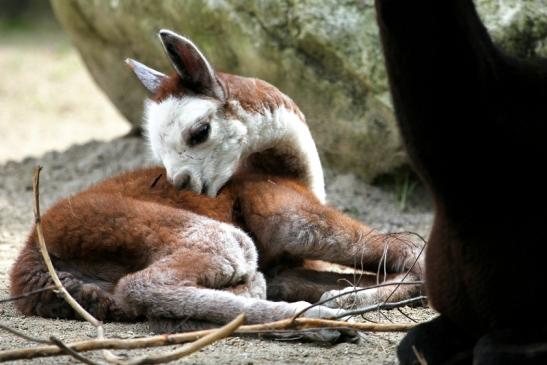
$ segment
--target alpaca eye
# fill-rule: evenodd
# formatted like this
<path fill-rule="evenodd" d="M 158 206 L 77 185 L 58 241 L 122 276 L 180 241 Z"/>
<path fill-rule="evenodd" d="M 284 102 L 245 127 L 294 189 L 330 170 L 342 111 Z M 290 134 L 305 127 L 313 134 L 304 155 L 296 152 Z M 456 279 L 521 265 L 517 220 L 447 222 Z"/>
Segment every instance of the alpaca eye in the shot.
<path fill-rule="evenodd" d="M 210 130 L 211 128 L 209 123 L 203 123 L 205 124 L 200 124 L 198 127 L 191 131 L 190 136 L 188 140 L 188 145 L 190 146 L 194 146 L 202 143 L 206 141 L 210 134 Z"/>

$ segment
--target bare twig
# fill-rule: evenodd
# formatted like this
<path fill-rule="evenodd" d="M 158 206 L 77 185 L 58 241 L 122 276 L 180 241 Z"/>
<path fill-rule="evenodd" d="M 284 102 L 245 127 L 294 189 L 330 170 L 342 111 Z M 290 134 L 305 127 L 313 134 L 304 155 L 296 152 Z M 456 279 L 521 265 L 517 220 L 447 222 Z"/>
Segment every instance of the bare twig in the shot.
<path fill-rule="evenodd" d="M 400 232 L 395 234 L 399 234 L 399 235 L 403 233 L 416 236 L 417 237 L 421 240 L 422 240 L 423 244 L 419 252 L 411 266 L 400 281 L 401 285 L 403 283 L 415 266 L 418 262 L 420 257 L 422 256 L 426 246 L 427 246 L 427 242 L 420 234 L 413 232 Z M 390 294 L 384 301 L 383 304 L 386 304 L 393 295 L 396 292 L 400 285 L 397 285 Z"/>
<path fill-rule="evenodd" d="M 180 348 L 167 353 L 155 354 L 150 354 L 124 362 L 128 365 L 151 364 L 155 364 L 173 361 L 197 351 L 206 346 L 230 335 L 239 327 L 243 324 L 245 315 L 241 314 L 232 321 L 220 328 L 214 330 L 203 337 Z"/>
<path fill-rule="evenodd" d="M 38 294 L 42 292 L 56 289 L 56 287 L 54 286 L 49 286 L 42 288 L 38 289 L 16 296 L 3 299 L 0 300 L 0 304 L 7 302 L 9 302 L 19 300 L 33 295 Z"/>
<path fill-rule="evenodd" d="M 397 308 L 396 308 L 400 314 L 407 318 L 408 319 L 412 322 L 414 323 L 418 323 L 418 321 L 413 318 L 402 310 L 403 309 L 399 307 Z"/>
<path fill-rule="evenodd" d="M 38 165 L 35 170 L 33 183 L 34 199 L 34 213 L 36 230 L 39 244 L 40 251 L 50 275 L 60 296 L 85 320 L 97 328 L 102 326 L 102 323 L 85 310 L 68 292 L 61 282 L 52 264 L 46 245 L 42 230 L 39 201 L 39 178 L 42 167 Z"/>
<path fill-rule="evenodd" d="M 84 363 L 90 365 L 101 365 L 83 356 L 69 347 L 60 340 L 53 336 L 50 336 L 50 341 L 57 346 L 63 351 L 67 354 Z"/>
<path fill-rule="evenodd" d="M 43 344 L 53 344 L 57 346 L 63 352 L 73 357 L 78 360 L 91 365 L 100 365 L 87 359 L 69 348 L 60 340 L 52 336 L 49 340 L 44 339 L 31 336 L 24 333 L 1 324 L 0 323 L 0 328 L 16 336 L 24 339 L 28 341 Z"/>
<path fill-rule="evenodd" d="M 97 331 L 97 338 L 100 339 L 104 337 L 104 332 L 101 321 L 99 321 L 82 307 L 70 294 L 62 284 L 54 268 L 47 249 L 41 225 L 41 219 L 39 199 L 39 180 L 42 167 L 38 165 L 35 168 L 33 179 L 34 207 L 34 213 L 35 225 L 40 251 L 50 275 L 61 297 L 84 319 L 95 327 Z M 113 354 L 105 351 L 103 354 L 107 361 L 112 361 L 118 358 Z"/>
<path fill-rule="evenodd" d="M 0 324 L 0 329 L 1 329 L 14 335 L 24 339 L 31 342 L 46 344 L 52 343 L 48 340 L 31 336 L 19 331 L 6 326 L 2 324 Z"/>
<path fill-rule="evenodd" d="M 354 323 L 341 321 L 306 318 L 298 318 L 294 320 L 290 318 L 283 320 L 264 324 L 240 326 L 234 333 L 241 334 L 250 334 L 271 332 L 275 332 L 281 330 L 307 330 L 319 328 L 328 328 L 337 329 L 342 328 L 370 332 L 404 332 L 415 326 L 412 324 L 387 324 L 365 323 Z M 204 330 L 200 331 L 169 335 L 162 335 L 132 339 L 97 339 L 75 342 L 66 345 L 77 352 L 105 349 L 132 349 L 179 344 L 197 340 L 217 330 Z M 63 355 L 62 352 L 57 346 L 38 346 L 33 348 L 13 350 L 0 351 L 0 362 L 12 360 Z"/>
<path fill-rule="evenodd" d="M 385 302 L 367 306 L 359 309 L 353 310 L 348 310 L 339 315 L 334 318 L 336 319 L 342 318 L 348 316 L 359 315 L 381 309 L 391 309 L 416 303 L 421 302 L 428 298 L 425 296 L 419 296 L 396 302 L 385 303 Z"/>
<path fill-rule="evenodd" d="M 291 318 L 283 320 L 264 324 L 242 326 L 236 333 L 252 333 L 256 331 L 287 329 L 295 329 L 293 330 L 316 328 L 333 328 L 333 327 L 372 332 L 396 332 L 405 331 L 413 327 L 413 324 L 385 324 L 363 323 L 357 323 L 325 319 L 307 318 Z"/>

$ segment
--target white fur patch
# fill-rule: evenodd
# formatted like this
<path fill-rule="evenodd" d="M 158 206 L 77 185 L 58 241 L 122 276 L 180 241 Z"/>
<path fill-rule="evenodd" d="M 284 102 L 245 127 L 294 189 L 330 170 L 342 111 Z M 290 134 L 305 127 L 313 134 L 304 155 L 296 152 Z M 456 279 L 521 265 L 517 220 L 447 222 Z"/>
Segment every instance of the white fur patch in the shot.
<path fill-rule="evenodd" d="M 205 192 L 211 196 L 216 196 L 219 190 L 236 172 L 242 160 L 253 153 L 275 148 L 286 154 L 295 156 L 299 163 L 304 181 L 321 202 L 325 202 L 325 193 L 323 171 L 315 144 L 308 127 L 298 115 L 284 107 L 280 107 L 272 111 L 266 109 L 260 113 L 250 113 L 244 110 L 237 101 L 232 101 L 232 108 L 237 114 L 237 119 L 226 120 L 219 110 L 220 104 L 210 99 L 194 97 L 175 98 L 170 97 L 159 103 L 147 102 L 145 106 L 145 130 L 153 154 L 166 168 L 168 179 L 173 181 L 178 174 L 190 175 L 190 189 L 197 193 Z M 184 137 L 195 122 L 209 120 L 211 128 L 210 136 L 206 142 L 192 147 L 187 145 Z"/>
<path fill-rule="evenodd" d="M 302 121 L 298 115 L 284 107 L 279 107 L 271 112 L 268 108 L 259 113 L 249 113 L 242 108 L 237 101 L 232 101 L 232 108 L 237 111 L 249 131 L 246 139 L 248 144 L 245 149 L 246 155 L 272 148 L 277 149 L 282 152 L 296 157 L 303 168 L 304 182 L 323 204 L 326 199 L 323 171 L 318 152 L 310 131 L 307 125 Z"/>
<path fill-rule="evenodd" d="M 283 119 L 287 121 L 286 136 L 283 144 L 279 147 L 284 149 L 297 157 L 307 168 L 305 172 L 305 179 L 311 190 L 317 197 L 321 203 L 325 203 L 326 197 L 324 182 L 324 176 L 318 152 L 310 131 L 307 125 L 301 122 L 295 114 L 283 108 L 279 111 L 282 117 L 286 115 Z"/>

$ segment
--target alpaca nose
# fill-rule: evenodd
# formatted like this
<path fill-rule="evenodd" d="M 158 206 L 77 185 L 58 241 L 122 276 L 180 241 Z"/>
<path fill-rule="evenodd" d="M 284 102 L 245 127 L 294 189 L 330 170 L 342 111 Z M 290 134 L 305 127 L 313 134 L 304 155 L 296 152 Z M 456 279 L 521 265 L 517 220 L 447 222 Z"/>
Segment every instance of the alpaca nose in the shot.
<path fill-rule="evenodd" d="M 190 174 L 187 172 L 180 172 L 176 174 L 170 179 L 172 184 L 178 189 L 180 190 L 188 188 L 191 178 Z"/>

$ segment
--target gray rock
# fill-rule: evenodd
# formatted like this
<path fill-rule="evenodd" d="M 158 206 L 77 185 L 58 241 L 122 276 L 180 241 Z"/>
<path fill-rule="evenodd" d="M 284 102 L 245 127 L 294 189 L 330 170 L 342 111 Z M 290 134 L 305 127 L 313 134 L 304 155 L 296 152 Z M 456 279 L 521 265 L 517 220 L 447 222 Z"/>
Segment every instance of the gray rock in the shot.
<path fill-rule="evenodd" d="M 528 58 L 541 57 L 547 57 L 547 0 L 475 0 L 480 14 L 495 42 L 508 53 L 518 57 Z"/>
<path fill-rule="evenodd" d="M 249 76 L 259 77 L 274 84 L 296 101 L 306 115 L 325 164 L 342 171 L 351 171 L 368 180 L 405 163 L 405 156 L 391 107 L 372 0 L 193 0 L 160 2 L 132 0 L 51 0 L 56 15 L 70 35 L 96 81 L 122 113 L 134 125 L 139 125 L 145 92 L 122 62 L 128 56 L 160 70 L 169 72 L 170 68 L 155 34 L 160 28 L 168 28 L 192 38 L 219 70 Z M 544 0 L 477 0 L 477 5 L 497 41 L 519 55 L 545 54 L 547 34 Z"/>

